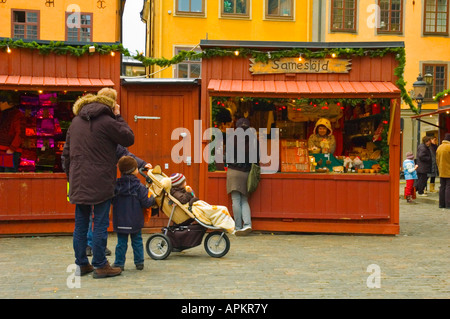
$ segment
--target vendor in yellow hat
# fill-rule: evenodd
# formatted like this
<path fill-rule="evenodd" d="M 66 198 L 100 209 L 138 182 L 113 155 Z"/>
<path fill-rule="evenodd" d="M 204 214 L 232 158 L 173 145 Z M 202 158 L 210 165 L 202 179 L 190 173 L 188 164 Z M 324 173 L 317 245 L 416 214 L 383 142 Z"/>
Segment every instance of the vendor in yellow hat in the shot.
<path fill-rule="evenodd" d="M 316 122 L 313 133 L 308 140 L 308 149 L 314 153 L 329 153 L 334 154 L 336 147 L 336 141 L 333 132 L 332 128 L 331 123 L 327 118 L 321 118 Z"/>

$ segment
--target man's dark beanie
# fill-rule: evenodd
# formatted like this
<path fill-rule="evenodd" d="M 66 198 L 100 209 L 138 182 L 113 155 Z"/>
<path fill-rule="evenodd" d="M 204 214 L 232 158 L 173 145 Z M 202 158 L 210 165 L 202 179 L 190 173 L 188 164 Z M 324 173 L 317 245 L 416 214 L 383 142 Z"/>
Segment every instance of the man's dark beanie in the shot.
<path fill-rule="evenodd" d="M 450 141 L 450 133 L 446 133 L 444 137 L 444 140 Z"/>
<path fill-rule="evenodd" d="M 133 157 L 129 156 L 124 156 L 119 159 L 118 164 L 119 169 L 122 174 L 127 175 L 125 174 L 130 174 L 135 171 L 135 170 L 138 166 L 137 162 Z"/>

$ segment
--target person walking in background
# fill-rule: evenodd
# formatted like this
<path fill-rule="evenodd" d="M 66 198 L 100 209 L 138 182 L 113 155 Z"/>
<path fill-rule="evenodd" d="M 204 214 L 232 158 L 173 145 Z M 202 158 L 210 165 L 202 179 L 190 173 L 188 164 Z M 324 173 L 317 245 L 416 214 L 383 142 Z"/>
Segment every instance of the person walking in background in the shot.
<path fill-rule="evenodd" d="M 405 180 L 406 180 L 406 184 L 404 194 L 406 199 L 408 203 L 416 203 L 413 201 L 414 185 L 414 181 L 418 179 L 416 170 L 418 166 L 418 165 L 414 163 L 414 154 L 411 152 L 407 152 L 405 161 L 403 163 L 403 168 Z"/>
<path fill-rule="evenodd" d="M 429 148 L 432 139 L 428 136 L 424 136 L 422 139 L 422 144 L 419 145 L 417 149 L 417 154 L 416 163 L 418 166 L 417 171 L 418 179 L 416 185 L 417 192 L 417 196 L 427 197 L 424 191 L 427 185 L 428 173 L 432 172 L 431 171 L 432 165 L 432 161 L 431 152 Z"/>
<path fill-rule="evenodd" d="M 429 178 L 430 176 L 430 186 L 429 191 L 430 193 L 434 193 L 438 192 L 435 188 L 435 180 L 438 175 L 439 177 L 439 172 L 436 161 L 436 152 L 438 145 L 437 138 L 433 136 L 434 137 L 431 137 L 429 149 L 430 149 L 431 159 L 432 164 L 431 167 L 431 171 L 428 175 Z"/>
<path fill-rule="evenodd" d="M 113 226 L 114 230 L 117 234 L 117 244 L 115 252 L 115 261 L 112 267 L 119 267 L 124 270 L 127 249 L 128 247 L 128 237 L 130 237 L 131 241 L 136 269 L 141 270 L 144 268 L 144 252 L 141 229 L 144 227 L 144 218 L 143 209 L 151 207 L 156 203 L 153 195 L 148 196 L 148 190 L 140 181 L 138 177 L 138 163 L 132 156 L 124 156 L 119 159 L 118 165 L 121 175 L 116 184 L 115 189 L 115 195 L 112 201 L 113 209 Z"/>
<path fill-rule="evenodd" d="M 251 212 L 248 200 L 247 182 L 252 163 L 250 158 L 250 154 L 255 154 L 257 157 L 257 147 L 256 134 L 251 130 L 249 136 L 245 136 L 245 143 L 242 145 L 238 145 L 238 140 L 236 136 L 234 136 L 234 141 L 228 141 L 229 137 L 227 135 L 227 163 L 228 167 L 227 172 L 227 178 L 226 183 L 227 193 L 231 194 L 233 215 L 235 220 L 236 235 L 246 235 L 252 231 Z M 239 118 L 236 123 L 236 129 L 242 128 L 245 132 L 250 129 L 250 123 L 248 119 L 244 118 Z M 234 158 L 229 158 L 229 153 L 231 145 L 234 145 Z M 243 154 L 243 160 L 238 160 Z"/>
<path fill-rule="evenodd" d="M 440 180 L 439 199 L 439 208 L 445 208 L 450 209 L 450 133 L 446 133 L 441 145 L 437 148 L 436 155 L 436 160 L 439 171 Z"/>
<path fill-rule="evenodd" d="M 116 153 L 118 144 L 127 147 L 134 144 L 134 133 L 128 125 L 120 115 L 120 107 L 116 102 L 117 93 L 112 89 L 107 89 L 114 99 L 107 96 L 87 94 L 76 101 L 73 107 L 75 116 L 68 130 L 66 137 L 66 144 L 63 150 L 64 162 L 64 169 L 69 181 L 69 198 L 71 203 L 76 205 L 75 210 L 75 227 L 73 237 L 73 244 L 76 264 L 79 268 L 79 274 L 84 275 L 94 270 L 94 278 L 102 278 L 114 276 L 121 274 L 121 269 L 111 267 L 105 256 L 105 251 L 107 243 L 109 220 L 109 213 L 114 192 L 117 170 L 117 160 Z M 92 210 L 94 211 L 93 250 L 92 265 L 90 264 L 86 254 L 88 225 Z"/>

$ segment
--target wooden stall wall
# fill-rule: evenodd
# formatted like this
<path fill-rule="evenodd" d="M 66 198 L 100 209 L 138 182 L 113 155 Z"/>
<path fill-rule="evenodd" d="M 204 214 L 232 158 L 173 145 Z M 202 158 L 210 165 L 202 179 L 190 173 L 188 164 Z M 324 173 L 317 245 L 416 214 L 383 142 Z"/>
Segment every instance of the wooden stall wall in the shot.
<path fill-rule="evenodd" d="M 399 173 L 400 151 L 400 108 L 399 93 L 381 92 L 370 97 L 391 98 L 391 117 L 392 123 L 390 145 L 390 175 L 332 174 L 303 174 L 281 173 L 269 175 L 262 175 L 258 190 L 250 196 L 253 228 L 257 230 L 313 232 L 391 234 L 399 234 Z M 239 87 L 233 91 L 233 85 L 240 85 L 240 81 L 261 81 L 265 85 L 271 85 L 276 81 L 322 81 L 343 83 L 348 82 L 384 82 L 395 83 L 397 78 L 393 72 L 397 65 L 394 55 L 390 54 L 383 57 L 372 58 L 368 57 L 352 57 L 352 70 L 347 74 L 296 74 L 252 75 L 249 70 L 249 58 L 217 57 L 202 60 L 202 102 L 201 106 L 204 129 L 210 126 L 210 101 L 212 96 L 240 96 Z M 226 173 L 216 172 L 208 172 L 207 165 L 203 165 L 201 179 L 204 183 L 201 195 L 209 202 L 225 205 L 231 208 L 231 200 L 226 191 Z M 285 94 L 246 93 L 245 96 L 292 98 L 308 97 L 313 98 L 369 98 L 359 93 L 344 95 L 339 95 L 317 90 L 318 93 L 310 92 L 300 96 Z M 229 92 L 216 92 L 208 91 L 208 85 L 212 79 L 229 80 Z"/>
<path fill-rule="evenodd" d="M 133 130 L 135 135 L 135 144 L 129 148 L 132 153 L 154 166 L 160 165 L 164 173 L 169 176 L 173 173 L 181 173 L 185 175 L 188 184 L 197 192 L 199 187 L 199 172 L 200 166 L 194 162 L 193 145 L 194 120 L 199 120 L 200 88 L 199 84 L 162 84 L 149 83 L 137 85 L 126 84 L 122 86 L 122 103 L 125 107 L 122 114 Z M 145 226 L 145 231 L 150 232 L 155 230 L 159 231 L 161 227 L 167 225 L 168 218 L 161 211 L 158 216 L 153 216 Z M 173 147 L 182 141 L 186 142 L 183 147 L 191 149 L 191 165 L 187 164 L 189 154 L 183 152 L 175 153 L 175 160 L 171 155 Z M 172 138 L 172 133 L 179 128 L 185 128 L 181 130 L 191 136 L 190 142 L 187 138 L 183 139 L 177 134 Z M 140 118 L 135 121 L 135 116 L 154 117 L 159 119 L 144 119 Z"/>
<path fill-rule="evenodd" d="M 83 91 L 95 92 L 104 86 L 113 87 L 120 93 L 120 55 L 101 55 L 97 53 L 80 57 L 53 54 L 43 55 L 35 51 L 24 49 L 13 49 L 12 53 L 0 52 L 0 90 L 6 90 Z M 66 191 L 66 177 L 64 173 L 0 173 L 0 234 L 72 233 L 74 225 L 74 214 L 75 206 L 67 202 Z"/>

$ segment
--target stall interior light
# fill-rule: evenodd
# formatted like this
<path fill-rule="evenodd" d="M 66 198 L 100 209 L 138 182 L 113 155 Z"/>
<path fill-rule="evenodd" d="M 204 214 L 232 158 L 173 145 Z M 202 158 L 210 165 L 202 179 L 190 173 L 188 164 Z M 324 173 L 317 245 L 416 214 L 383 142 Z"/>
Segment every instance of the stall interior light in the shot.
<path fill-rule="evenodd" d="M 7 46 L 7 51 L 6 49 L 7 53 L 11 53 L 11 50 L 9 46 Z"/>
<path fill-rule="evenodd" d="M 298 60 L 300 62 L 304 61 L 303 60 L 302 56 L 300 53 Z"/>
<path fill-rule="evenodd" d="M 112 50 L 110 54 L 112 54 L 110 55 L 114 57 L 115 56 L 115 52 L 113 51 Z"/>
<path fill-rule="evenodd" d="M 239 51 L 237 50 L 234 51 L 235 56 L 239 56 Z"/>
<path fill-rule="evenodd" d="M 332 58 L 336 58 L 336 53 L 332 53 L 331 56 Z"/>

